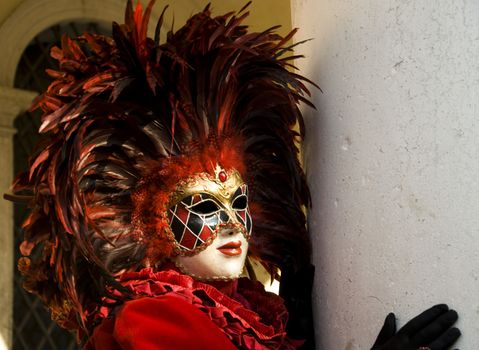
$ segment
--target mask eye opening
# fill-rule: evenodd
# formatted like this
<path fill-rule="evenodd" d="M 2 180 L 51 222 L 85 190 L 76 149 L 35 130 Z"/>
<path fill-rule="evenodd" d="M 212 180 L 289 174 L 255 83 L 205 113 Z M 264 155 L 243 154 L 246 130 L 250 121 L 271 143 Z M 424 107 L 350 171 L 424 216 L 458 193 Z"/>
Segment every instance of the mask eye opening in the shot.
<path fill-rule="evenodd" d="M 210 199 L 206 199 L 191 206 L 187 207 L 188 210 L 196 214 L 204 216 L 205 215 L 211 215 L 219 211 L 220 210 L 220 206 L 212 200 Z"/>
<path fill-rule="evenodd" d="M 243 194 L 235 198 L 232 204 L 232 208 L 236 210 L 246 210 L 247 208 L 248 203 L 247 196 Z"/>

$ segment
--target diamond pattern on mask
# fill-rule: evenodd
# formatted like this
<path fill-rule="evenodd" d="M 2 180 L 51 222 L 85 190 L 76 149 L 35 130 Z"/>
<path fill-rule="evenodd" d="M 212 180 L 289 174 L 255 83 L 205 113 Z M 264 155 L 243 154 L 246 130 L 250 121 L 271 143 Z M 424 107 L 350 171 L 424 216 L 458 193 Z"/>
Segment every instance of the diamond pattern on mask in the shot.
<path fill-rule="evenodd" d="M 183 200 L 178 204 L 169 210 L 169 224 L 176 240 L 182 249 L 189 251 L 192 251 L 204 244 L 214 233 L 214 229 L 219 221 L 217 214 L 207 217 L 203 217 L 189 211 L 186 207 L 196 203 L 202 200 L 201 195 L 194 195 Z"/>
<path fill-rule="evenodd" d="M 247 210 L 246 213 L 246 227 L 245 225 L 248 235 L 251 235 L 252 231 L 252 221 L 251 216 L 249 210 Z"/>
<path fill-rule="evenodd" d="M 179 203 L 169 210 L 168 214 L 169 224 L 175 238 L 181 249 L 191 252 L 205 244 L 215 233 L 216 227 L 220 224 L 226 224 L 232 221 L 232 219 L 226 210 L 222 209 L 210 214 L 196 213 L 191 207 L 205 200 L 210 199 L 215 200 L 210 194 L 197 193 L 185 198 Z M 233 209 L 233 214 L 237 222 L 245 228 L 247 237 L 251 235 L 252 227 L 252 221 L 247 202 L 241 204 L 237 202 L 239 209 Z M 244 184 L 235 191 L 233 197 L 233 202 L 239 197 L 247 196 L 248 192 L 248 186 Z"/>

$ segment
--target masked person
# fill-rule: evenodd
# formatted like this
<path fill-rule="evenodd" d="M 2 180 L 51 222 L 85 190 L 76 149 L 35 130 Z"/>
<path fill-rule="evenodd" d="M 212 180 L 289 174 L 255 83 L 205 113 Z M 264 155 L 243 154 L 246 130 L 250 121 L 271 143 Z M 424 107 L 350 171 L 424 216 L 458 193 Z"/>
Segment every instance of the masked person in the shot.
<path fill-rule="evenodd" d="M 23 225 L 25 235 L 19 267 L 25 278 L 25 288 L 38 295 L 50 310 L 53 318 L 62 327 L 76 331 L 85 349 L 275 349 L 314 348 L 311 308 L 312 267 L 310 263 L 310 246 L 304 211 L 309 202 L 309 193 L 298 157 L 297 143 L 304 134 L 303 120 L 298 105 L 307 101 L 306 79 L 288 70 L 294 57 L 287 45 L 295 31 L 283 38 L 272 28 L 260 33 L 250 33 L 242 23 L 247 14 L 244 10 L 212 18 L 209 7 L 194 16 L 178 31 L 168 33 L 166 42 L 159 43 L 163 14 L 159 20 L 154 40 L 146 36 L 152 1 L 144 12 L 139 2 L 135 10 L 128 1 L 124 25 L 114 24 L 112 37 L 85 33 L 77 39 L 63 37 L 61 48 L 52 48 L 52 55 L 59 63 L 59 69 L 48 71 L 55 80 L 34 104 L 44 111 L 40 131 L 44 135 L 32 156 L 29 171 L 17 177 L 14 192 L 30 191 L 31 213 Z M 252 263 L 257 262 L 275 278 L 281 277 L 280 296 L 266 292 L 256 279 Z M 387 326 L 375 346 L 385 350 L 397 336 Z M 450 312 L 442 308 L 438 315 Z M 426 324 L 437 322 L 434 316 Z"/>

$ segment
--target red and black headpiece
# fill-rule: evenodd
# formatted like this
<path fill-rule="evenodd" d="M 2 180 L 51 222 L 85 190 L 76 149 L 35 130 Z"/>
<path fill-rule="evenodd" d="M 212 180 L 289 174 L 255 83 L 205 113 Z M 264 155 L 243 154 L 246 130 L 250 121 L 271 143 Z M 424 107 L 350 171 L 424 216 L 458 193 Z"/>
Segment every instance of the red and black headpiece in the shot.
<path fill-rule="evenodd" d="M 236 169 L 248 185 L 250 206 L 253 224 L 250 253 L 274 273 L 286 257 L 299 265 L 309 261 L 309 245 L 303 207 L 309 203 L 309 193 L 299 161 L 297 143 L 304 133 L 303 121 L 298 106 L 309 93 L 303 83 L 306 79 L 292 72 L 291 62 L 295 57 L 287 45 L 295 31 L 283 38 L 272 28 L 260 33 L 250 33 L 242 22 L 249 13 L 244 10 L 212 18 L 209 7 L 194 16 L 178 31 L 168 33 L 166 43 L 159 42 L 163 14 L 158 23 L 154 39 L 147 38 L 147 26 L 153 2 L 143 11 L 139 3 L 134 11 L 129 0 L 124 25 L 114 24 L 112 37 L 86 33 L 75 40 L 63 36 L 61 48 L 52 48 L 52 55 L 59 63 L 59 69 L 47 71 L 54 80 L 46 91 L 34 103 L 44 111 L 40 131 L 44 135 L 32 156 L 29 171 L 19 176 L 14 185 L 14 192 L 30 191 L 31 213 L 23 225 L 25 237 L 20 249 L 24 256 L 19 263 L 27 288 L 41 297 L 59 323 L 68 328 L 77 328 L 100 307 L 102 298 L 122 289 L 115 279 L 120 273 L 144 268 L 145 260 L 158 266 L 173 253 L 171 239 L 164 231 L 164 203 L 177 182 L 195 173 L 213 171 L 213 164 Z"/>

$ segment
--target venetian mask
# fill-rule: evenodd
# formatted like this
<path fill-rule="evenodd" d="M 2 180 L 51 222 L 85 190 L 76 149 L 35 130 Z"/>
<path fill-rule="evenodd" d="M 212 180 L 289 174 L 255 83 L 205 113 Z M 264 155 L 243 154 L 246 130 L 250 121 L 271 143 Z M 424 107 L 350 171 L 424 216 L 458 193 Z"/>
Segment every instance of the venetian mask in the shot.
<path fill-rule="evenodd" d="M 201 173 L 179 182 L 170 200 L 168 212 L 168 222 L 175 239 L 175 244 L 178 255 L 172 259 L 182 272 L 200 280 L 225 280 L 237 278 L 243 270 L 248 248 L 248 240 L 251 234 L 252 222 L 248 206 L 248 189 L 238 172 L 234 169 L 227 171 L 218 166 L 214 176 L 206 173 Z"/>

